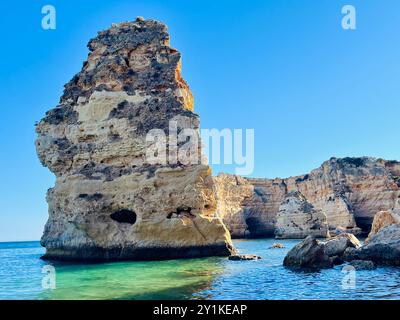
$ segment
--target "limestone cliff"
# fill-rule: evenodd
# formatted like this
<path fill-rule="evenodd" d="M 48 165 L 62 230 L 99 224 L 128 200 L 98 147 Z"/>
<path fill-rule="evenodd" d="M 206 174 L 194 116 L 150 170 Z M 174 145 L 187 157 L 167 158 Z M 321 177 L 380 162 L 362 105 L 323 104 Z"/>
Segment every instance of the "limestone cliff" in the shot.
<path fill-rule="evenodd" d="M 371 230 L 368 236 L 365 240 L 365 244 L 368 244 L 373 237 L 383 229 L 391 225 L 396 224 L 400 224 L 400 212 L 396 211 L 379 211 L 375 216 L 372 225 Z"/>
<path fill-rule="evenodd" d="M 279 178 L 271 179 L 244 178 L 240 183 L 253 190 L 250 196 L 246 193 L 246 198 L 234 194 L 234 187 L 230 188 L 230 201 L 226 202 L 223 193 L 217 194 L 219 213 L 226 223 L 228 229 L 232 230 L 233 221 L 245 221 L 240 232 L 235 225 L 235 234 L 245 234 L 245 229 L 252 236 L 274 236 L 277 224 L 277 216 L 281 205 L 290 192 L 297 191 L 301 193 L 309 203 L 326 215 L 330 231 L 332 232 L 336 229 L 356 233 L 361 229 L 365 232 L 369 232 L 374 217 L 377 212 L 384 210 L 390 210 L 399 206 L 400 188 L 400 162 L 394 161 L 388 161 L 367 157 L 360 158 L 332 158 L 308 174 L 284 179 Z M 235 206 L 235 211 L 242 217 L 237 217 L 231 214 L 226 214 L 230 206 Z M 217 185 L 222 183 L 229 177 L 223 176 L 215 181 Z M 240 193 L 241 188 L 237 187 L 235 191 Z M 232 199 L 236 199 L 237 203 L 232 203 Z M 218 187 L 221 191 L 224 187 Z M 279 226 L 281 231 L 283 226 Z"/>
<path fill-rule="evenodd" d="M 216 206 L 210 167 L 200 163 L 190 164 L 149 162 L 145 154 L 149 147 L 146 137 L 150 129 L 161 129 L 168 135 L 170 120 L 177 122 L 177 131 L 189 128 L 199 131 L 199 118 L 193 111 L 193 98 L 188 86 L 181 76 L 181 54 L 169 45 L 169 36 L 165 25 L 156 21 L 139 18 L 135 21 L 112 25 L 110 29 L 101 32 L 88 43 L 90 53 L 80 72 L 66 85 L 58 106 L 48 112 L 36 127 L 37 135 L 36 146 L 40 161 L 56 175 L 55 187 L 48 190 L 49 217 L 41 242 L 46 249 L 45 258 L 89 260 L 140 259 L 162 259 L 219 255 L 229 255 L 233 250 L 229 233 L 219 217 L 215 216 Z M 169 139 L 166 150 L 177 150 Z M 201 151 L 198 147 L 197 153 L 201 159 Z"/>
<path fill-rule="evenodd" d="M 292 191 L 287 194 L 278 211 L 277 216 L 275 235 L 278 238 L 298 238 L 302 239 L 310 235 L 314 237 L 329 237 L 328 228 L 327 217 L 320 209 L 316 209 L 299 191 Z"/>
<path fill-rule="evenodd" d="M 214 182 L 215 193 L 218 198 L 222 200 L 217 202 L 217 212 L 223 213 L 223 218 L 227 221 L 229 221 L 229 229 L 230 233 L 233 238 L 240 238 L 245 237 L 248 232 L 246 218 L 247 214 L 243 211 L 247 209 L 243 204 L 247 198 L 251 197 L 253 192 L 253 187 L 247 181 L 247 180 L 239 176 L 225 174 L 221 174 L 214 178 L 215 184 Z"/>

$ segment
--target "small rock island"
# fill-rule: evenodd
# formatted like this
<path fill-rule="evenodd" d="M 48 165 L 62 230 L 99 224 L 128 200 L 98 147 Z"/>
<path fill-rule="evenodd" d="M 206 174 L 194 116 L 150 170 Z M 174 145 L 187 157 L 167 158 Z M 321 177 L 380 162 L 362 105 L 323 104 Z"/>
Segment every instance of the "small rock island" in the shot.
<path fill-rule="evenodd" d="M 150 164 L 146 162 L 146 135 L 152 128 L 168 130 L 170 120 L 175 120 L 179 131 L 188 128 L 199 131 L 199 116 L 193 112 L 193 97 L 187 84 L 181 76 L 181 54 L 169 45 L 169 36 L 166 25 L 154 20 L 145 20 L 139 17 L 136 21 L 117 24 L 99 34 L 88 43 L 90 53 L 80 72 L 67 83 L 59 105 L 49 111 L 36 127 L 37 136 L 36 147 L 41 163 L 52 171 L 56 177 L 55 186 L 48 190 L 49 217 L 41 241 L 46 250 L 45 259 L 92 261 L 122 260 L 131 259 L 149 260 L 211 256 L 227 256 L 234 252 L 229 232 L 216 213 L 216 202 L 210 166 L 202 164 Z"/>

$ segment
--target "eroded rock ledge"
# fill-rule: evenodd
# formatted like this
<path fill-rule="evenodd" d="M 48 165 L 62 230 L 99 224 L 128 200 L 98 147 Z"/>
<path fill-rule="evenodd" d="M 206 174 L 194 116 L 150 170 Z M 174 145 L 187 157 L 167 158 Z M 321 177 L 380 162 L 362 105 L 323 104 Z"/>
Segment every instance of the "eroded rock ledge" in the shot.
<path fill-rule="evenodd" d="M 279 178 L 273 179 L 243 178 L 232 175 L 222 174 L 214 178 L 219 213 L 234 237 L 268 237 L 303 238 L 310 234 L 319 237 L 325 235 L 324 219 L 325 215 L 329 231 L 332 235 L 347 232 L 357 234 L 361 232 L 368 233 L 376 213 L 383 210 L 390 210 L 399 206 L 400 188 L 400 162 L 366 157 L 360 158 L 332 158 L 308 174 L 284 179 Z M 311 204 L 315 213 L 310 215 L 310 210 L 304 210 L 300 208 L 310 208 Z M 296 195 L 297 201 L 292 197 Z"/>
<path fill-rule="evenodd" d="M 149 164 L 146 160 L 146 135 L 152 128 L 163 129 L 168 135 L 169 121 L 175 119 L 179 130 L 187 128 L 199 130 L 199 117 L 193 111 L 193 98 L 188 86 L 181 76 L 181 54 L 169 45 L 169 37 L 165 24 L 152 20 L 137 19 L 133 22 L 115 24 L 109 29 L 101 32 L 88 43 L 90 53 L 80 72 L 66 85 L 58 106 L 48 112 L 36 127 L 37 134 L 36 147 L 40 161 L 56 175 L 55 187 L 48 190 L 49 217 L 41 242 L 46 249 L 45 258 L 88 260 L 155 259 L 184 258 L 217 255 L 227 256 L 234 252 L 229 233 L 219 217 L 215 215 L 216 205 L 210 167 L 200 164 Z"/>

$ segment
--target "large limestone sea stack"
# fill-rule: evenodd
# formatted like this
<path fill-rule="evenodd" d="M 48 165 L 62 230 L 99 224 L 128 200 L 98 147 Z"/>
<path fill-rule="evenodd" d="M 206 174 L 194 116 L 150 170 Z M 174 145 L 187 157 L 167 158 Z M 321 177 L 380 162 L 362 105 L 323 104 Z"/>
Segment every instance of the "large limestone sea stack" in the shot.
<path fill-rule="evenodd" d="M 146 136 L 151 129 L 161 129 L 168 135 L 170 120 L 176 121 L 178 132 L 186 128 L 199 130 L 199 117 L 193 111 L 193 98 L 188 86 L 181 76 L 180 68 L 181 58 L 180 53 L 169 46 L 169 36 L 165 25 L 156 21 L 139 18 L 135 21 L 117 24 L 99 34 L 88 43 L 90 53 L 82 69 L 66 86 L 58 106 L 47 113 L 37 126 L 36 148 L 41 162 L 56 175 L 56 185 L 48 191 L 49 217 L 41 242 L 46 249 L 45 258 L 81 260 L 156 259 L 182 258 L 221 255 L 229 255 L 233 250 L 229 233 L 220 219 L 216 215 L 216 205 L 210 168 L 200 162 L 192 164 L 147 162 L 146 153 L 149 147 Z M 173 152 L 175 146 L 168 140 L 167 150 Z M 198 154 L 201 159 L 201 148 L 197 149 Z"/>

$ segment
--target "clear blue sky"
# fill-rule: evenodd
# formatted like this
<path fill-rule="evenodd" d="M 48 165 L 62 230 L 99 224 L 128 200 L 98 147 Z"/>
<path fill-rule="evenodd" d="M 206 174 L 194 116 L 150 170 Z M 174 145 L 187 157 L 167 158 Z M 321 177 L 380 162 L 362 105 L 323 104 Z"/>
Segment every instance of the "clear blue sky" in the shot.
<path fill-rule="evenodd" d="M 0 52 L 1 150 L 0 164 L 2 169 L 0 223 L 0 241 L 39 239 L 47 217 L 46 190 L 54 184 L 54 176 L 38 162 L 34 146 L 34 123 L 42 118 L 45 112 L 57 104 L 65 83 L 79 70 L 88 53 L 86 44 L 98 31 L 109 27 L 111 23 L 135 19 L 138 15 L 163 21 L 169 26 L 172 45 L 182 52 L 183 60 L 183 76 L 188 82 L 195 96 L 195 109 L 201 116 L 202 128 L 255 128 L 255 177 L 284 177 L 308 172 L 332 156 L 356 156 L 367 155 L 391 159 L 400 159 L 399 139 L 400 101 L 400 0 L 371 0 L 233 1 L 169 1 L 165 0 L 93 1 L 23 1 L 17 0 L 7 5 L 3 0 L 0 5 L 1 12 L 2 48 Z M 346 31 L 341 28 L 341 6 L 351 4 L 357 8 L 357 31 Z M 41 28 L 41 7 L 46 4 L 55 5 L 57 12 L 57 30 L 46 31 Z M 232 167 L 214 166 L 214 175 L 219 171 L 232 172 Z"/>

